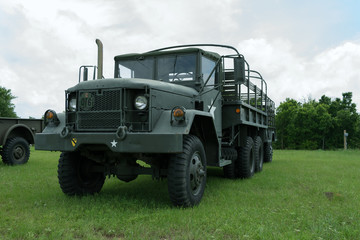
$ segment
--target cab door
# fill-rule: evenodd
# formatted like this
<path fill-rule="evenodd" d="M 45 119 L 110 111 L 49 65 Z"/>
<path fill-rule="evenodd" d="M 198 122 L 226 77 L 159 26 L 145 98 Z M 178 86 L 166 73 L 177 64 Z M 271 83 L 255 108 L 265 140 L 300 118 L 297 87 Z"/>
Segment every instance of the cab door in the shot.
<path fill-rule="evenodd" d="M 216 131 L 219 140 L 221 143 L 222 131 L 222 98 L 220 90 L 217 86 L 217 78 L 216 80 L 217 71 L 212 71 L 215 67 L 216 63 L 215 61 L 205 56 L 201 55 L 201 74 L 203 81 L 205 85 L 201 93 L 204 105 L 203 109 L 211 114 L 213 118 Z"/>

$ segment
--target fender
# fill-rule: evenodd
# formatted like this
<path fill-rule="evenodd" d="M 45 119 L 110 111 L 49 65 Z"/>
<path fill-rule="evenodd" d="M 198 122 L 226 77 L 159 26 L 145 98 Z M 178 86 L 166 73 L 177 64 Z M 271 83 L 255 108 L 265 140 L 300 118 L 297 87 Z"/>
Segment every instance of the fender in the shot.
<path fill-rule="evenodd" d="M 166 110 L 161 113 L 154 127 L 152 132 L 155 133 L 177 134 L 189 134 L 191 130 L 193 123 L 197 117 L 202 117 L 207 119 L 211 119 L 212 124 L 214 128 L 215 129 L 213 121 L 212 116 L 210 113 L 202 111 L 191 109 L 186 109 L 185 120 L 179 122 L 175 121 L 171 122 L 171 110 Z"/>
<path fill-rule="evenodd" d="M 59 122 L 60 122 L 58 126 L 55 126 L 47 125 L 44 129 L 42 133 L 52 133 L 52 134 L 56 133 L 60 134 L 63 129 L 65 126 L 66 125 L 65 120 L 65 113 L 57 113 L 57 115 Z"/>
<path fill-rule="evenodd" d="M 27 140 L 29 144 L 34 144 L 34 134 L 31 129 L 27 126 L 23 124 L 15 124 L 9 128 L 5 134 L 3 139 L 2 141 L 2 145 L 6 145 L 5 144 L 8 138 L 14 137 L 17 136 L 22 137 L 26 140 Z"/>
<path fill-rule="evenodd" d="M 214 166 L 218 166 L 219 162 L 219 143 L 215 128 L 213 117 L 211 113 L 192 109 L 187 109 L 186 111 L 185 120 L 181 122 L 171 121 L 171 110 L 167 110 L 163 111 L 161 115 L 152 132 L 152 133 L 173 134 L 184 135 L 191 134 L 199 137 L 203 144 L 207 157 L 208 165 Z"/>

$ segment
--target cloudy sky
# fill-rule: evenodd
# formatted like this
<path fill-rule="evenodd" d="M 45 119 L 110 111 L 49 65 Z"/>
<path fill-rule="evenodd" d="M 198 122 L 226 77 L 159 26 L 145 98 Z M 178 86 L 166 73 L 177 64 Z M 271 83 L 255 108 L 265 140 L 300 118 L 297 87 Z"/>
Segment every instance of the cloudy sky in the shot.
<path fill-rule="evenodd" d="M 288 98 L 293 98 L 300 101 L 310 98 L 317 99 L 324 95 L 334 98 L 341 97 L 343 92 L 353 91 L 353 100 L 360 110 L 360 1 L 356 0 L 185 0 L 178 1 L 162 0 L 0 0 L 0 86 L 11 89 L 16 98 L 14 102 L 18 116 L 26 118 L 30 116 L 40 118 L 45 110 L 50 108 L 61 112 L 64 108 L 64 90 L 77 83 L 79 65 L 96 65 L 97 48 L 94 39 L 100 38 L 104 45 L 104 77 L 113 77 L 113 59 L 115 55 L 132 52 L 142 52 L 172 45 L 196 43 L 216 43 L 234 46 L 243 54 L 253 69 L 259 70 L 268 83 L 269 96 L 278 104 Z"/>

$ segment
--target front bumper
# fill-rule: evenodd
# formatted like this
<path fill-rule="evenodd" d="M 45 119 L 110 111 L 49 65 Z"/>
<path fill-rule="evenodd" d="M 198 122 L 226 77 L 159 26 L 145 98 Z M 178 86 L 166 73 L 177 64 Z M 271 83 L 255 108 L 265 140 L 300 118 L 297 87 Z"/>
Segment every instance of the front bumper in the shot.
<path fill-rule="evenodd" d="M 127 133 L 126 137 L 122 140 L 114 133 L 85 133 L 71 132 L 66 138 L 62 138 L 59 133 L 44 133 L 36 134 L 35 139 L 35 150 L 61 151 L 66 152 L 76 151 L 81 146 L 107 146 L 110 151 L 122 153 L 177 153 L 182 152 L 183 134 L 165 134 L 143 133 Z"/>

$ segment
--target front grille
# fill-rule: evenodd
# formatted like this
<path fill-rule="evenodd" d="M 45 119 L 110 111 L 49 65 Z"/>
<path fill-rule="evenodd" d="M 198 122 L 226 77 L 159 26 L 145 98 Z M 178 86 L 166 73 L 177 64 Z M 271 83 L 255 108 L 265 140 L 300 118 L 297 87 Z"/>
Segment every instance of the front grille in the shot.
<path fill-rule="evenodd" d="M 88 91 L 80 91 L 79 94 L 79 107 L 80 112 L 84 112 L 89 111 L 93 112 L 100 111 L 98 112 L 109 111 L 120 111 L 121 109 L 121 89 L 116 89 L 118 90 Z"/>
<path fill-rule="evenodd" d="M 130 131 L 150 131 L 149 116 L 149 110 L 141 111 L 134 109 L 133 103 L 136 96 L 140 94 L 145 94 L 145 90 L 119 88 L 120 89 L 87 90 L 82 90 L 77 93 L 77 100 L 78 108 L 76 114 L 68 113 L 68 124 L 73 124 L 77 131 L 115 131 L 120 126 L 127 126 Z"/>
<path fill-rule="evenodd" d="M 118 112 L 101 112 L 95 113 L 91 112 L 88 112 L 84 113 L 79 113 L 78 116 L 78 130 L 113 130 L 118 128 L 121 124 L 121 114 Z"/>

